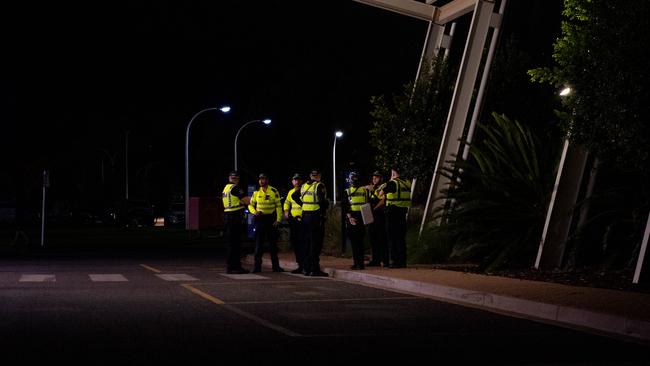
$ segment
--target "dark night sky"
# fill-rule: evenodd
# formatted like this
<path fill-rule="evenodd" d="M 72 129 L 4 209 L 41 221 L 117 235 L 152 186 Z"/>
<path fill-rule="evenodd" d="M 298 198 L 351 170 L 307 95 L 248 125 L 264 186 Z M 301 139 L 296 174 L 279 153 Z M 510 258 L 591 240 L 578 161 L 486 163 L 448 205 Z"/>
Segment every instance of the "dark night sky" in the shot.
<path fill-rule="evenodd" d="M 129 131 L 131 191 L 142 196 L 146 179 L 161 182 L 169 193 L 182 192 L 184 129 L 192 115 L 202 109 L 228 103 L 234 110 L 227 118 L 210 111 L 198 118 L 192 129 L 192 193 L 212 195 L 233 163 L 233 137 L 242 122 L 268 116 L 274 119 L 273 126 L 251 125 L 240 135 L 240 168 L 250 174 L 265 170 L 282 187 L 289 174 L 318 166 L 330 172 L 333 132 L 337 127 L 345 130 L 347 136 L 336 145 L 340 164 L 353 160 L 370 170 L 368 151 L 369 96 L 399 92 L 404 83 L 414 78 L 427 23 L 346 0 L 319 2 L 273 1 L 222 2 L 214 1 L 133 1 L 4 5 L 1 10 L 4 56 L 1 77 L 3 136 L 3 175 L 48 166 L 61 185 L 71 186 L 68 196 L 85 190 L 84 185 L 98 185 L 103 148 L 115 158 L 113 195 L 121 189 L 125 129 Z M 522 1 L 513 0 L 513 8 L 521 7 Z M 519 27 L 535 26 L 522 21 Z"/>

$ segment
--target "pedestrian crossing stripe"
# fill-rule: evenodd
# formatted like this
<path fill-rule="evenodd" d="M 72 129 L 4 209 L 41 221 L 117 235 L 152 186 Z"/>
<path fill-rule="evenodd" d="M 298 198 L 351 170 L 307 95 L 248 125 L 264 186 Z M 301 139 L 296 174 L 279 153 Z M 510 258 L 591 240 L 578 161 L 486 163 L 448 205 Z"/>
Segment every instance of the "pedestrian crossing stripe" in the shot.
<path fill-rule="evenodd" d="M 88 278 L 93 282 L 129 282 L 128 278 L 121 274 L 87 274 Z M 56 274 L 22 274 L 18 282 L 56 282 Z M 190 275 L 180 273 L 182 274 L 155 274 L 155 276 L 165 281 L 175 282 L 196 281 L 200 280 Z M 269 280 L 272 278 L 251 273 L 247 274 L 229 274 L 221 273 L 218 275 L 235 280 Z"/>
<path fill-rule="evenodd" d="M 265 280 L 270 279 L 269 277 L 265 277 L 260 275 L 252 274 L 225 274 L 221 273 L 220 275 L 231 279 L 240 280 L 259 280 L 257 279 Z"/>
<path fill-rule="evenodd" d="M 127 282 L 128 280 L 127 278 L 120 274 L 89 274 L 88 276 L 90 277 L 91 281 L 96 282 Z"/>
<path fill-rule="evenodd" d="M 156 274 L 156 276 L 166 281 L 178 281 L 176 282 L 183 281 L 198 281 L 198 279 L 193 277 L 186 274 Z"/>
<path fill-rule="evenodd" d="M 56 279 L 55 275 L 49 274 L 23 274 L 19 280 L 19 282 L 56 282 Z"/>

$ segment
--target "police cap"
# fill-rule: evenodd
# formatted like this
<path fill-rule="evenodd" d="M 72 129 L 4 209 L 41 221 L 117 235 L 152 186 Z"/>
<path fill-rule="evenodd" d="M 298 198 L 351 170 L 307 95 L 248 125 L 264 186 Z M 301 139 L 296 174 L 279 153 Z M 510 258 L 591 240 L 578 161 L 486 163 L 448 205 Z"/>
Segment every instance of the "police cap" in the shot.
<path fill-rule="evenodd" d="M 320 170 L 316 168 L 315 168 L 311 170 L 310 175 L 311 176 L 313 177 L 321 174 Z"/>
<path fill-rule="evenodd" d="M 239 177 L 240 175 L 240 173 L 238 171 L 234 170 L 230 172 L 229 175 L 231 177 Z"/>
<path fill-rule="evenodd" d="M 264 173 L 260 173 L 258 176 L 259 179 L 266 178 L 264 179 L 268 179 L 268 176 Z"/>
<path fill-rule="evenodd" d="M 295 173 L 292 178 L 292 180 L 304 180 L 303 176 L 299 173 Z"/>
<path fill-rule="evenodd" d="M 383 177 L 383 175 L 380 171 L 376 170 L 378 171 L 374 171 L 372 174 L 372 176 Z"/>

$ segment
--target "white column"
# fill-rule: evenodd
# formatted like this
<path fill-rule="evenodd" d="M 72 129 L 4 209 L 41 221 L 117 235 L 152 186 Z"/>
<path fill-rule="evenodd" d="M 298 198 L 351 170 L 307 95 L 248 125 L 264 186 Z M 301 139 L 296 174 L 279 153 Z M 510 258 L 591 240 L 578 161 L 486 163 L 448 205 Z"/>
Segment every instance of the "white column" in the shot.
<path fill-rule="evenodd" d="M 587 151 L 571 145 L 568 140 L 565 140 L 563 151 L 558 167 L 555 184 L 549 205 L 534 267 L 537 269 L 542 268 L 554 268 L 560 266 L 563 258 L 565 245 L 569 234 L 574 209 L 578 196 L 587 160 Z"/>
<path fill-rule="evenodd" d="M 648 241 L 650 233 L 650 213 L 648 217 L 645 230 L 639 255 L 637 262 L 634 276 L 633 281 L 635 284 L 639 282 L 639 280 L 644 260 L 645 255 L 647 248 Z"/>
<path fill-rule="evenodd" d="M 440 191 L 448 185 L 449 180 L 438 173 L 444 167 L 450 167 L 449 161 L 455 160 L 455 155 L 459 153 L 460 143 L 466 123 L 473 92 L 476 82 L 488 31 L 490 27 L 493 14 L 494 2 L 490 0 L 478 0 L 475 7 L 466 45 L 457 80 L 448 116 L 439 151 L 426 205 L 423 214 L 421 229 L 424 227 L 430 207 L 432 211 L 444 205 L 444 201 L 437 199 L 442 196 Z"/>

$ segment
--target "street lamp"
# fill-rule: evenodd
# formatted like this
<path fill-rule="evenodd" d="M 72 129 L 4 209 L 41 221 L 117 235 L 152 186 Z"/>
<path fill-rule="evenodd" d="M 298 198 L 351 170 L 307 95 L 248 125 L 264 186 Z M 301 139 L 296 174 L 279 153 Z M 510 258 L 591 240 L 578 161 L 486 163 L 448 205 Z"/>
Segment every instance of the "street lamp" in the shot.
<path fill-rule="evenodd" d="M 571 94 L 572 90 L 570 87 L 565 87 L 560 91 L 559 95 L 564 97 L 565 96 L 569 96 L 567 95 Z"/>
<path fill-rule="evenodd" d="M 337 140 L 343 136 L 343 132 L 341 131 L 336 131 L 333 146 L 333 196 L 334 206 L 336 203 L 336 144 Z"/>
<path fill-rule="evenodd" d="M 190 128 L 195 118 L 204 112 L 212 110 L 218 110 L 224 113 L 230 112 L 231 108 L 228 106 L 224 106 L 220 107 L 207 108 L 202 110 L 196 113 L 191 119 L 188 124 L 186 128 L 185 145 L 185 224 L 186 230 L 189 230 L 189 200 L 190 202 L 189 193 L 189 136 Z"/>
<path fill-rule="evenodd" d="M 238 164 L 237 151 L 238 153 L 237 144 L 238 138 L 240 133 L 243 129 L 245 127 L 253 123 L 260 122 L 264 123 L 266 125 L 270 125 L 272 121 L 271 119 L 266 119 L 262 120 L 256 119 L 257 120 L 252 120 L 246 123 L 240 127 L 236 134 L 234 144 L 234 169 L 238 171 Z"/>

